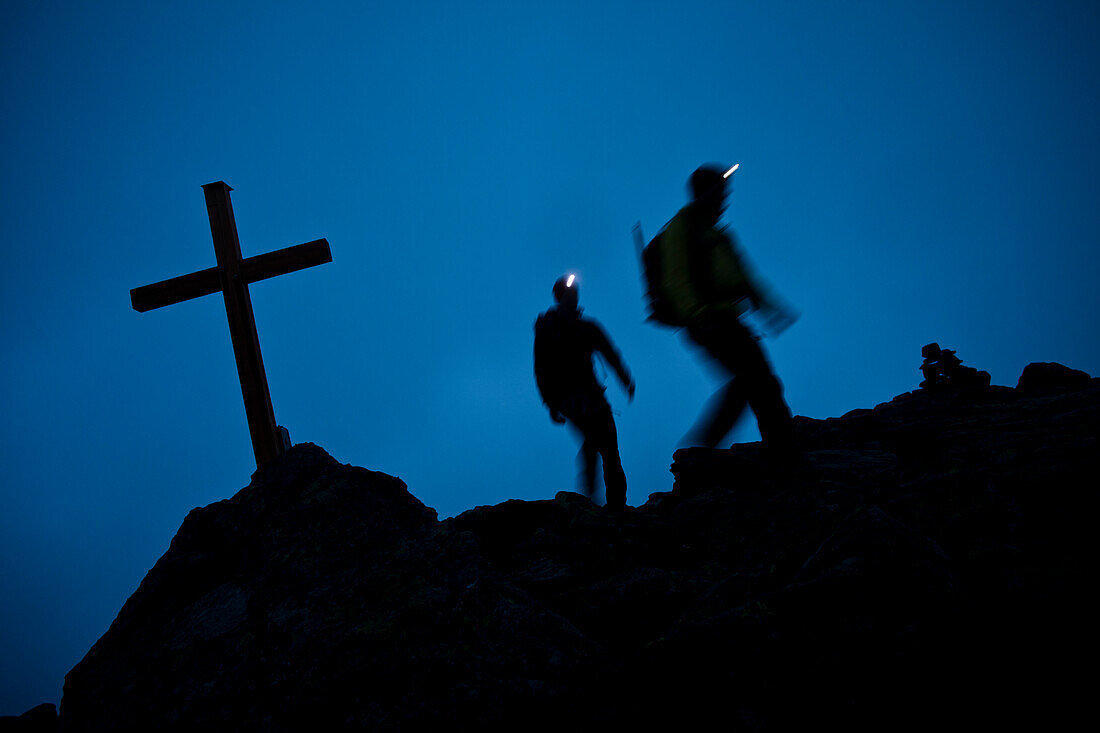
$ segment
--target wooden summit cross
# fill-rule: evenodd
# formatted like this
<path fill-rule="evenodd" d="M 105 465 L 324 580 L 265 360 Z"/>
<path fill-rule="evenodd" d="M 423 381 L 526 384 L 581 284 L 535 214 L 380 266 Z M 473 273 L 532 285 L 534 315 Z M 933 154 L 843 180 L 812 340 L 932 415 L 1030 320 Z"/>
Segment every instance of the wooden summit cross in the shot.
<path fill-rule="evenodd" d="M 217 263 L 215 267 L 130 290 L 133 309 L 142 312 L 221 291 L 224 297 L 229 326 L 257 468 L 284 453 L 284 447 L 275 418 L 262 359 L 248 285 L 258 281 L 331 261 L 330 249 L 326 238 L 248 258 L 242 258 L 230 197 L 231 187 L 221 181 L 203 185 Z"/>

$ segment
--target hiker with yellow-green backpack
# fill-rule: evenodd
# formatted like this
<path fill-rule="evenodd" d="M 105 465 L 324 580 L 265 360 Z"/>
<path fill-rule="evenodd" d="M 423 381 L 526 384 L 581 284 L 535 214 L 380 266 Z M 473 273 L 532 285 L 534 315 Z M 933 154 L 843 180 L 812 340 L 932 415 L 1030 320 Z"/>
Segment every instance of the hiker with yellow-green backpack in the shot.
<path fill-rule="evenodd" d="M 691 341 L 720 363 L 730 378 L 683 441 L 690 445 L 716 447 L 730 431 L 748 404 L 756 415 L 766 453 L 779 460 L 795 454 L 794 425 L 779 382 L 757 338 L 741 317 L 755 310 L 775 334 L 792 324 L 798 315 L 771 295 L 746 266 L 739 253 L 735 234 L 720 224 L 736 165 L 728 169 L 704 164 L 691 175 L 688 186 L 691 200 L 642 251 L 650 309 L 650 319 L 672 327 L 685 328 Z"/>

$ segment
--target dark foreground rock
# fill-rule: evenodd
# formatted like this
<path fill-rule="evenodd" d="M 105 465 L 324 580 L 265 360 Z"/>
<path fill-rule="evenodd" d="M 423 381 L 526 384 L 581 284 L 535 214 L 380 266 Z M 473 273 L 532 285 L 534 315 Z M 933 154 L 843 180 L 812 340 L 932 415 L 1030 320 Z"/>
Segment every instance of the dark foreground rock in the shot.
<path fill-rule="evenodd" d="M 1029 364 L 1022 373 L 1017 385 L 1017 389 L 1030 392 L 1044 390 L 1082 387 L 1088 383 L 1090 376 L 1085 372 L 1073 369 L 1057 363 L 1042 362 Z"/>
<path fill-rule="evenodd" d="M 0 733 L 56 733 L 58 729 L 58 715 L 56 706 L 51 703 L 43 703 L 18 716 L 0 716 Z"/>
<path fill-rule="evenodd" d="M 1097 469 L 1100 379 L 1068 388 L 1021 390 L 997 387 L 913 393 L 830 420 L 797 419 L 805 464 L 769 466 L 754 443 L 720 451 L 692 449 L 675 454 L 675 488 L 617 516 L 575 494 L 478 508 L 441 523 L 393 477 L 337 463 L 316 445 L 297 445 L 234 497 L 191 512 L 171 544 L 105 634 L 66 678 L 60 716 L 64 732 L 118 730 L 453 730 L 700 726 L 718 719 L 728 729 L 782 730 L 797 725 L 879 729 L 1056 726 L 1073 719 L 1088 699 L 1077 659 L 1086 650 L 1086 568 L 1092 556 L 1090 503 Z"/>

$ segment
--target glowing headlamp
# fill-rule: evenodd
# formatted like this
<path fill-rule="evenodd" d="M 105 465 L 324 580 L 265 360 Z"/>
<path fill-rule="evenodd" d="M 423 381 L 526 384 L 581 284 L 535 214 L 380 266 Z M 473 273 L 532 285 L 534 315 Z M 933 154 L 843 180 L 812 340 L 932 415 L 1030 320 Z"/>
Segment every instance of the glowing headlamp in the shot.
<path fill-rule="evenodd" d="M 723 174 L 723 179 L 727 179 L 734 173 L 738 170 L 740 163 L 735 164 L 730 168 Z"/>
<path fill-rule="evenodd" d="M 575 274 L 570 274 L 566 281 L 566 287 L 568 288 L 572 287 L 574 283 L 576 278 Z"/>

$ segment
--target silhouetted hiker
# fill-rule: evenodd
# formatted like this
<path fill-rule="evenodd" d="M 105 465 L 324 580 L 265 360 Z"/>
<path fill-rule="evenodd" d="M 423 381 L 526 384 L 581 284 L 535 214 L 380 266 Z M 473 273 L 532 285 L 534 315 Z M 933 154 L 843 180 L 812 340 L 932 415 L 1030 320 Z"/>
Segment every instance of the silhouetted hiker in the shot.
<path fill-rule="evenodd" d="M 686 327 L 690 338 L 723 366 L 731 378 L 684 440 L 689 444 L 716 447 L 730 431 L 748 404 L 754 410 L 767 454 L 781 459 L 795 453 L 793 426 L 789 409 L 783 397 L 782 388 L 753 332 L 740 319 L 749 310 L 760 310 L 769 328 L 777 333 L 794 322 L 796 315 L 770 296 L 754 278 L 739 256 L 734 232 L 718 225 L 726 206 L 728 180 L 737 166 L 726 171 L 706 164 L 695 171 L 689 179 L 690 204 L 681 209 L 643 252 L 653 319 L 670 325 Z"/>
<path fill-rule="evenodd" d="M 931 388 L 941 386 L 989 386 L 991 381 L 990 373 L 970 367 L 964 367 L 961 360 L 955 356 L 955 350 L 941 349 L 937 343 L 933 342 L 922 347 L 923 362 L 920 368 L 925 378 L 920 384 L 920 388 Z"/>
<path fill-rule="evenodd" d="M 593 367 L 593 353 L 599 353 L 614 370 L 632 401 L 636 384 L 603 329 L 596 321 L 583 317 L 578 306 L 579 294 L 575 276 L 570 275 L 555 282 L 552 290 L 557 305 L 541 314 L 536 321 L 534 355 L 536 381 L 543 400 L 549 409 L 551 419 L 558 424 L 568 422 L 581 434 L 582 444 L 579 457 L 583 467 L 584 488 L 590 498 L 595 494 L 597 458 L 602 456 L 607 508 L 617 510 L 625 507 L 626 479 L 619 456 L 616 428 L 610 407 L 604 395 L 606 388 L 597 381 Z"/>

